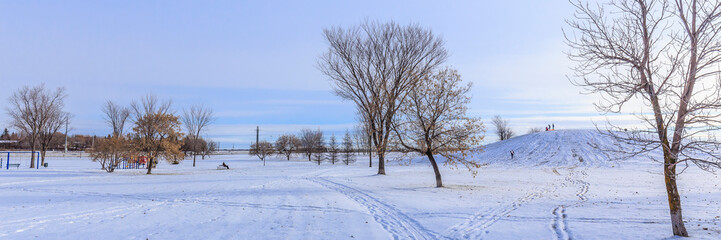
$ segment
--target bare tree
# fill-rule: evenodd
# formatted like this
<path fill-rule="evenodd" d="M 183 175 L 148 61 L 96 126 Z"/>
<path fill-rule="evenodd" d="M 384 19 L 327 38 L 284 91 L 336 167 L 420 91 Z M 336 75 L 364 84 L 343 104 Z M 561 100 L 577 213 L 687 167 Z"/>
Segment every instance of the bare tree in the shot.
<path fill-rule="evenodd" d="M 467 106 L 471 100 L 469 94 L 471 87 L 471 83 L 463 84 L 460 76 L 455 69 L 445 68 L 432 75 L 430 74 L 422 79 L 416 90 L 411 92 L 401 108 L 401 113 L 394 123 L 394 131 L 400 144 L 407 149 L 427 156 L 434 170 L 436 182 L 436 187 L 442 187 L 441 174 L 434 155 L 438 154 L 445 158 L 445 164 L 461 164 L 468 168 L 475 177 L 476 171 L 480 166 L 474 159 L 468 158 L 468 154 L 479 149 L 474 147 L 479 145 L 483 138 L 484 128 L 480 118 L 467 117 Z"/>
<path fill-rule="evenodd" d="M 211 124 L 213 120 L 213 110 L 202 105 L 194 105 L 188 109 L 184 109 L 181 117 L 181 121 L 185 127 L 188 133 L 188 137 L 194 141 L 191 142 L 195 144 L 192 144 L 190 149 L 193 154 L 193 167 L 197 166 L 196 165 L 196 155 L 203 155 L 203 149 L 207 147 L 206 143 L 200 144 L 200 141 L 197 141 L 201 138 L 201 134 L 205 131 L 209 124 Z"/>
<path fill-rule="evenodd" d="M 638 0 L 634 1 L 613 1 L 608 4 L 610 10 L 578 2 L 574 4 L 577 11 L 573 19 L 567 21 L 574 35 L 566 34 L 566 41 L 572 50 L 568 53 L 570 58 L 579 63 L 574 69 L 577 79 L 574 83 L 583 87 L 591 93 L 599 93 L 604 100 L 596 105 L 600 111 L 616 113 L 635 98 L 640 97 L 644 106 L 649 107 L 653 115 L 641 114 L 635 115 L 652 130 L 626 132 L 611 124 L 607 132 L 621 142 L 630 143 L 639 146 L 629 150 L 619 150 L 630 157 L 657 150 L 664 152 L 663 167 L 673 233 L 679 236 L 688 236 L 683 220 L 680 197 L 676 182 L 677 177 L 676 166 L 680 163 L 692 162 L 703 169 L 719 168 L 721 160 L 718 150 L 721 146 L 715 136 L 721 122 L 721 83 L 713 77 L 719 76 L 717 68 L 721 59 L 721 42 L 719 38 L 721 11 L 721 2 L 716 1 L 654 0 Z"/>
<path fill-rule="evenodd" d="M 318 130 L 302 129 L 299 137 L 300 141 L 300 145 L 304 154 L 308 159 L 308 161 L 311 161 L 313 156 L 315 152 L 319 150 L 323 142 L 323 133 L 319 128 Z"/>
<path fill-rule="evenodd" d="M 529 129 L 528 132 L 529 134 L 533 133 L 537 133 L 542 132 L 542 129 L 538 127 L 533 127 Z"/>
<path fill-rule="evenodd" d="M 297 150 L 301 144 L 299 138 L 292 134 L 286 134 L 279 136 L 276 140 L 275 144 L 275 148 L 277 153 L 284 156 L 289 160 L 293 152 Z"/>
<path fill-rule="evenodd" d="M 373 168 L 372 161 L 373 153 L 372 134 L 368 128 L 368 124 L 364 123 L 362 119 L 359 119 L 360 124 L 355 126 L 354 137 L 357 148 L 359 152 L 367 153 L 369 161 L 369 167 Z M 358 114 L 359 117 L 362 114 Z"/>
<path fill-rule="evenodd" d="M 201 154 L 203 161 L 206 156 L 210 156 L 212 154 L 217 151 L 218 147 L 218 143 L 214 141 L 210 140 L 211 141 L 207 141 L 207 142 L 202 150 L 202 152 Z"/>
<path fill-rule="evenodd" d="M 184 157 L 184 153 L 180 150 L 182 134 L 180 131 L 180 122 L 177 117 L 171 111 L 171 101 L 160 102 L 154 95 L 147 95 L 141 99 L 140 103 L 134 102 L 130 105 L 134 112 L 133 145 L 134 150 L 146 156 L 149 161 L 147 165 L 147 174 L 151 174 L 151 170 L 159 159 L 164 159 L 169 162 L 175 161 Z"/>
<path fill-rule="evenodd" d="M 332 134 L 329 141 L 327 150 L 329 153 L 328 160 L 334 165 L 338 160 L 339 144 L 334 134 Z"/>
<path fill-rule="evenodd" d="M 349 131 L 346 130 L 346 132 L 343 138 L 341 145 L 343 152 L 343 157 L 342 161 L 347 165 L 351 164 L 350 163 L 355 161 L 355 159 L 353 155 L 354 151 L 353 143 L 353 139 Z"/>
<path fill-rule="evenodd" d="M 60 115 L 67 114 L 62 112 L 63 103 L 66 96 L 64 88 L 58 88 L 54 91 L 46 90 L 44 84 L 33 87 L 25 86 L 12 94 L 9 99 L 10 105 L 6 110 L 12 121 L 12 126 L 19 130 L 27 136 L 31 152 L 30 161 L 30 168 L 35 168 L 35 151 L 37 146 L 46 142 L 50 142 L 55 132 L 48 134 L 53 128 L 54 121 Z M 42 155 L 44 156 L 44 150 Z"/>
<path fill-rule="evenodd" d="M 44 167 L 45 161 L 46 151 L 52 144 L 54 139 L 59 139 L 55 136 L 61 135 L 58 131 L 61 127 L 65 125 L 66 120 L 70 119 L 70 114 L 62 111 L 63 103 L 63 99 L 57 99 L 59 100 L 53 103 L 49 103 L 43 111 L 45 112 L 44 117 L 43 126 L 40 128 L 39 143 L 41 159 L 40 165 Z"/>
<path fill-rule="evenodd" d="M 510 129 L 510 124 L 508 120 L 506 120 L 502 119 L 499 115 L 496 115 L 492 120 L 492 124 L 495 126 L 496 130 L 496 134 L 498 137 L 500 141 L 506 140 L 512 138 L 515 134 L 511 128 Z"/>
<path fill-rule="evenodd" d="M 131 146 L 129 141 L 126 136 L 123 135 L 125 128 L 125 124 L 130 115 L 130 110 L 115 103 L 109 100 L 108 100 L 102 109 L 106 123 L 112 128 L 112 135 L 100 140 L 96 147 L 92 150 L 91 155 L 92 160 L 100 163 L 102 169 L 109 173 L 113 172 L 119 163 L 125 158 L 130 157 Z"/>
<path fill-rule="evenodd" d="M 102 110 L 105 115 L 104 117 L 107 124 L 111 126 L 113 131 L 111 136 L 122 136 L 124 132 L 126 122 L 130 115 L 130 111 L 128 108 L 120 106 L 112 101 L 108 100 Z"/>
<path fill-rule="evenodd" d="M 346 29 L 337 27 L 324 30 L 324 35 L 329 45 L 329 50 L 319 59 L 319 66 L 322 72 L 331 79 L 336 94 L 342 98 L 355 103 L 363 121 L 371 131 L 372 139 L 379 159 L 378 174 L 385 174 L 384 162 L 391 130 L 391 122 L 407 94 L 415 88 L 420 76 L 424 75 L 446 60 L 448 55 L 442 39 L 436 36 L 432 32 L 417 25 L 401 26 L 393 22 L 385 23 L 366 23 Z"/>
<path fill-rule="evenodd" d="M 265 162 L 266 157 L 271 155 L 275 152 L 274 151 L 273 145 L 269 142 L 264 140 L 262 140 L 255 143 L 251 144 L 251 148 L 249 152 L 249 154 L 257 156 L 262 162 L 263 160 L 263 166 L 265 166 Z"/>
<path fill-rule="evenodd" d="M 100 139 L 95 148 L 94 147 L 90 153 L 92 161 L 100 163 L 102 169 L 109 173 L 112 173 L 121 161 L 126 158 L 130 157 L 131 153 L 130 144 L 126 137 L 121 135 L 115 136 L 111 135 L 105 138 Z"/>

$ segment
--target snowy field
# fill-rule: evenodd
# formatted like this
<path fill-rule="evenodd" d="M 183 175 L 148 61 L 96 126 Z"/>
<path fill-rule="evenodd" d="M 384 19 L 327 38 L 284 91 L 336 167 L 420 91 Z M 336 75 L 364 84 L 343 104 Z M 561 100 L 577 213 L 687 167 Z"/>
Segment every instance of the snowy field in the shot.
<path fill-rule="evenodd" d="M 191 159 L 176 165 L 161 163 L 149 176 L 143 170 L 119 170 L 108 175 L 86 157 L 53 155 L 47 159 L 51 167 L 36 170 L 27 168 L 0 170 L 0 239 L 665 239 L 671 236 L 668 208 L 660 164 L 643 159 L 615 162 L 604 161 L 594 149 L 586 148 L 584 141 L 605 141 L 591 131 L 555 131 L 522 136 L 487 146 L 485 153 L 478 156 L 485 164 L 474 179 L 467 170 L 442 167 L 444 188 L 436 188 L 430 165 L 420 160 L 411 165 L 391 161 L 386 169 L 387 176 L 375 175 L 377 168 L 368 168 L 368 156 L 358 156 L 358 161 L 350 166 L 326 163 L 318 166 L 297 156 L 294 160 L 271 159 L 266 166 L 256 158 L 246 155 L 221 155 L 198 161 L 198 166 L 193 168 Z M 721 180 L 719 176 L 690 167 L 679 179 L 686 226 L 693 239 L 721 239 Z M 516 149 L 517 160 L 505 155 L 507 149 Z M 221 162 L 227 162 L 231 170 L 215 170 Z"/>

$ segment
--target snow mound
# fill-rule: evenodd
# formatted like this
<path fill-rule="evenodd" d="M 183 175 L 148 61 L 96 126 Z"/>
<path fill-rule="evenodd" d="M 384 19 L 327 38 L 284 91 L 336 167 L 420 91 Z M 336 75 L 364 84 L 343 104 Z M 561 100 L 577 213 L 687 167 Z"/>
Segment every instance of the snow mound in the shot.
<path fill-rule="evenodd" d="M 607 149 L 618 149 L 617 142 L 611 137 L 601 133 L 597 130 L 556 130 L 528 134 L 497 142 L 484 146 L 483 151 L 473 156 L 481 163 L 496 163 L 529 166 L 575 166 L 596 167 L 617 165 L 622 156 Z M 515 154 L 512 160 L 510 153 L 512 149 Z"/>

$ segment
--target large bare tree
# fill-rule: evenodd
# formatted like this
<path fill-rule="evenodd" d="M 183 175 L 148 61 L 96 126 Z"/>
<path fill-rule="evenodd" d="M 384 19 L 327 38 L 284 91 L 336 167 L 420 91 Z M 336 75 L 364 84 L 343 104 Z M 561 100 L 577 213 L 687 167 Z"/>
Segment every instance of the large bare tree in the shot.
<path fill-rule="evenodd" d="M 203 149 L 207 147 L 206 143 L 204 141 L 201 145 L 201 135 L 212 122 L 213 120 L 213 110 L 202 105 L 195 105 L 187 109 L 183 110 L 183 114 L 181 117 L 181 121 L 185 127 L 188 133 L 188 138 L 191 140 L 190 149 L 193 154 L 193 167 L 197 166 L 196 165 L 196 155 L 203 155 Z"/>
<path fill-rule="evenodd" d="M 249 153 L 250 155 L 254 155 L 258 157 L 262 162 L 263 160 L 263 166 L 267 165 L 266 164 L 266 158 L 274 153 L 275 148 L 274 150 L 273 144 L 269 142 L 264 140 L 259 140 L 261 141 L 251 144 L 251 145 Z"/>
<path fill-rule="evenodd" d="M 467 109 L 471 99 L 469 95 L 472 83 L 464 84 L 456 70 L 449 68 L 445 68 L 434 74 L 429 74 L 423 78 L 417 88 L 411 92 L 400 110 L 401 114 L 394 122 L 394 131 L 400 144 L 407 149 L 427 156 L 434 170 L 436 182 L 436 187 L 442 187 L 441 174 L 434 155 L 441 155 L 445 160 L 445 164 L 461 164 L 468 168 L 475 177 L 476 171 L 480 166 L 474 159 L 468 157 L 469 153 L 476 151 L 483 138 L 484 128 L 480 118 L 467 116 Z"/>
<path fill-rule="evenodd" d="M 70 119 L 70 114 L 62 110 L 64 104 L 62 99 L 58 99 L 60 100 L 47 105 L 45 110 L 43 125 L 40 129 L 39 144 L 41 159 L 40 165 L 44 166 L 45 162 L 46 152 L 53 144 L 53 140 L 57 140 L 59 135 L 58 130 Z"/>
<path fill-rule="evenodd" d="M 54 91 L 45 88 L 44 84 L 32 87 L 25 86 L 13 93 L 8 100 L 10 103 L 6 110 L 11 119 L 12 126 L 27 135 L 29 146 L 31 151 L 30 162 L 30 168 L 35 168 L 35 151 L 39 145 L 43 145 L 45 149 L 51 140 L 56 131 L 52 131 L 58 121 L 62 124 L 65 119 L 57 119 L 67 115 L 62 110 L 66 94 L 64 88 L 58 88 Z M 43 152 L 43 163 L 44 161 L 44 150 Z"/>
<path fill-rule="evenodd" d="M 120 162 L 125 158 L 130 157 L 131 149 L 130 143 L 127 137 L 123 135 L 125 129 L 125 125 L 130 115 L 130 110 L 126 107 L 121 106 L 112 101 L 108 100 L 102 109 L 105 121 L 112 130 L 112 134 L 107 137 L 99 140 L 91 153 L 92 160 L 99 163 L 102 169 L 109 173 L 112 173 Z"/>
<path fill-rule="evenodd" d="M 416 25 L 401 26 L 393 22 L 383 23 L 368 22 L 346 29 L 339 27 L 324 29 L 324 35 L 329 45 L 329 49 L 319 60 L 319 67 L 324 74 L 331 79 L 336 94 L 344 99 L 354 102 L 364 122 L 371 131 L 372 141 L 375 146 L 379 160 L 378 169 L 378 174 L 385 174 L 384 162 L 391 130 L 391 123 L 403 100 L 416 86 L 420 78 L 447 59 L 448 54 L 444 46 L 444 41 L 429 30 Z"/>
<path fill-rule="evenodd" d="M 124 135 L 125 125 L 127 121 L 130 116 L 130 110 L 126 107 L 121 106 L 112 101 L 108 100 L 102 109 L 103 113 L 105 114 L 104 118 L 106 122 L 112 129 L 112 136 L 120 136 Z"/>
<path fill-rule="evenodd" d="M 492 122 L 496 130 L 495 131 L 500 141 L 506 140 L 511 138 L 515 135 L 514 131 L 510 128 L 510 124 L 509 121 L 502 118 L 498 115 L 497 115 L 493 117 Z"/>
<path fill-rule="evenodd" d="M 275 142 L 274 146 L 277 153 L 284 156 L 289 160 L 292 154 L 300 147 L 301 143 L 299 138 L 292 134 L 285 134 L 278 137 Z"/>
<path fill-rule="evenodd" d="M 312 160 L 312 156 L 322 147 L 323 143 L 323 133 L 319 128 L 318 130 L 302 129 L 299 137 L 300 141 L 300 145 L 304 154 L 308 158 L 308 162 Z"/>
<path fill-rule="evenodd" d="M 154 95 L 147 95 L 138 102 L 133 102 L 131 105 L 134 114 L 133 143 L 134 150 L 144 155 L 148 158 L 147 169 L 147 174 L 151 174 L 151 170 L 159 159 L 164 159 L 169 162 L 184 158 L 182 150 L 180 151 L 182 134 L 180 130 L 180 122 L 171 110 L 171 101 L 160 102 Z"/>
<path fill-rule="evenodd" d="M 566 33 L 567 44 L 572 48 L 568 56 L 577 62 L 575 84 L 582 86 L 590 92 L 602 94 L 603 100 L 596 105 L 599 110 L 607 112 L 621 112 L 627 104 L 634 104 L 633 100 L 640 97 L 642 105 L 648 108 L 652 114 L 636 114 L 651 130 L 621 131 L 612 124 L 608 132 L 620 141 L 637 145 L 633 149 L 620 151 L 635 156 L 652 151 L 661 151 L 663 155 L 663 168 L 673 234 L 680 236 L 688 236 L 682 217 L 681 199 L 676 182 L 678 164 L 691 162 L 706 170 L 721 167 L 721 154 L 717 151 L 721 145 L 715 138 L 721 122 L 721 86 L 718 69 L 721 58 L 720 20 L 721 16 L 721 1 L 674 0 L 625 0 L 612 1 L 604 5 L 591 5 L 579 2 L 574 3 L 576 13 L 573 19 L 567 21 L 573 31 Z"/>

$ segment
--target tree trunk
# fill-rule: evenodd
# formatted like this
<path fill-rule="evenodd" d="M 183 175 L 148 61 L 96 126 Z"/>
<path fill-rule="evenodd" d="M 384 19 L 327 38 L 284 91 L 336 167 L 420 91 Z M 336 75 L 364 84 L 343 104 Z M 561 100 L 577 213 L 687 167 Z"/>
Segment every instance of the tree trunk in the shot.
<path fill-rule="evenodd" d="M 31 142 L 31 150 L 30 165 L 30 169 L 35 168 L 35 151 L 34 142 Z"/>
<path fill-rule="evenodd" d="M 46 150 L 44 146 L 43 148 L 41 148 L 40 156 L 41 160 L 40 166 L 44 166 L 45 160 Z"/>
<path fill-rule="evenodd" d="M 385 153 L 383 152 L 378 152 L 378 172 L 377 174 L 380 175 L 385 175 L 384 162 Z"/>
<path fill-rule="evenodd" d="M 372 168 L 372 155 L 370 151 L 369 152 L 369 167 Z"/>
<path fill-rule="evenodd" d="M 369 167 L 372 168 L 372 154 L 371 139 L 369 135 L 368 149 L 369 161 Z"/>
<path fill-rule="evenodd" d="M 196 158 L 197 154 L 193 153 L 193 167 L 197 166 L 196 165 Z"/>
<path fill-rule="evenodd" d="M 665 158 L 664 165 L 664 174 L 668 200 L 673 233 L 674 235 L 688 237 L 688 233 L 685 227 L 682 216 L 682 211 L 680 197 L 677 186 L 676 181 L 676 171 L 675 167 L 676 159 L 673 158 L 668 151 L 664 151 Z"/>
<path fill-rule="evenodd" d="M 147 173 L 145 174 L 151 174 L 152 165 L 154 160 L 154 158 L 148 158 L 147 167 Z"/>
<path fill-rule="evenodd" d="M 437 164 L 434 158 L 432 153 L 429 151 L 428 151 L 425 153 L 432 165 L 434 170 L 436 182 L 436 187 L 442 187 L 442 181 L 440 172 Z"/>

